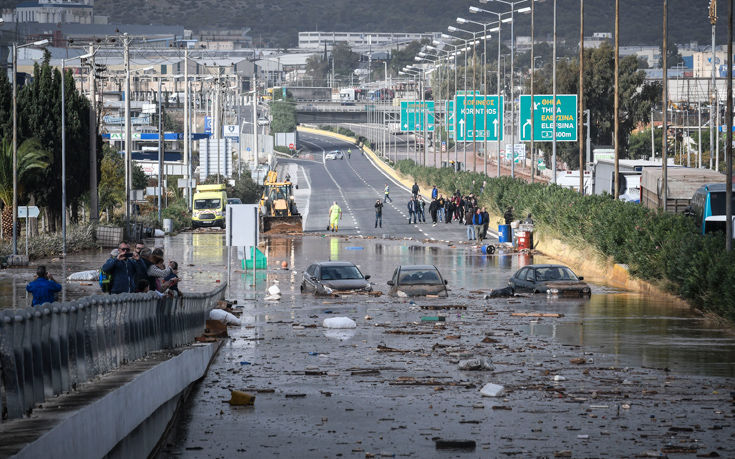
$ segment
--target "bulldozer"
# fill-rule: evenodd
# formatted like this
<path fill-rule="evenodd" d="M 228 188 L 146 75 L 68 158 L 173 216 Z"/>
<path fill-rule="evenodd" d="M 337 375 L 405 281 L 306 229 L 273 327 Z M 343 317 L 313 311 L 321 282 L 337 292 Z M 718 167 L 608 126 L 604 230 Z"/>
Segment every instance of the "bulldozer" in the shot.
<path fill-rule="evenodd" d="M 293 193 L 294 187 L 288 176 L 282 181 L 278 181 L 277 172 L 274 170 L 270 170 L 264 182 L 264 188 L 260 203 L 260 228 L 263 233 L 272 232 L 280 232 L 285 233 L 302 231 L 302 217 L 298 212 Z"/>

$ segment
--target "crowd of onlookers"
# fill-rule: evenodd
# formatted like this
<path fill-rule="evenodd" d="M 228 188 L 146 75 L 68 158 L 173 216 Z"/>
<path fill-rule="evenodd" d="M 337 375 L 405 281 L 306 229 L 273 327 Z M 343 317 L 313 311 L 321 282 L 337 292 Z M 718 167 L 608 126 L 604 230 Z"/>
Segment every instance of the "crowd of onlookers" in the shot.
<path fill-rule="evenodd" d="M 139 242 L 135 243 L 133 250 L 128 243 L 124 241 L 119 244 L 118 249 L 111 251 L 111 256 L 102 267 L 102 271 L 110 275 L 110 294 L 156 291 L 161 295 L 175 293 L 180 295 L 178 288 L 178 264 L 172 260 L 165 264 L 163 249 L 159 248 L 152 249 L 145 247 L 145 243 Z"/>

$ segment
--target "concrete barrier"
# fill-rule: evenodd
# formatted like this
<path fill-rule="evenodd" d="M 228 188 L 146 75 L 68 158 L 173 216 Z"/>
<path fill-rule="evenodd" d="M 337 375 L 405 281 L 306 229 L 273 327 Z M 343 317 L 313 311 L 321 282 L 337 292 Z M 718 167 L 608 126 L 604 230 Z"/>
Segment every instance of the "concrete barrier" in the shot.
<path fill-rule="evenodd" d="M 78 385 L 118 368 L 123 364 L 140 359 L 152 351 L 175 348 L 192 343 L 197 335 L 203 331 L 208 314 L 216 302 L 224 296 L 225 284 L 208 293 L 187 293 L 186 297 L 160 298 L 156 293 L 138 294 L 100 295 L 83 298 L 73 302 L 45 304 L 34 308 L 0 310 L 0 394 L 5 394 L 0 399 L 0 412 L 5 412 L 8 419 L 20 418 L 30 413 L 35 406 L 53 397 L 69 391 Z"/>

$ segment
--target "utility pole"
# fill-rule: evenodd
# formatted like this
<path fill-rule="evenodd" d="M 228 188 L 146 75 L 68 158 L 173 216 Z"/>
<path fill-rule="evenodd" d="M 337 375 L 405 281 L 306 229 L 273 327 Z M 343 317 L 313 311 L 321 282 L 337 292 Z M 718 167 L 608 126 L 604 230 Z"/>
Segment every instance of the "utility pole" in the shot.
<path fill-rule="evenodd" d="M 17 179 L 17 44 L 13 41 L 12 52 L 12 78 L 13 84 L 12 95 L 13 127 L 13 161 L 12 159 L 13 179 L 12 220 L 12 247 L 13 255 L 17 255 L 17 238 L 18 234 L 17 221 L 18 208 L 17 195 L 17 190 L 18 186 Z"/>
<path fill-rule="evenodd" d="M 728 42 L 727 47 L 728 51 L 727 62 L 728 67 L 727 76 L 727 89 L 726 122 L 727 135 L 726 146 L 726 251 L 730 252 L 732 248 L 733 227 L 732 220 L 733 211 L 732 206 L 732 190 L 733 182 L 732 161 L 733 147 L 732 143 L 733 139 L 733 112 L 732 81 L 733 73 L 732 71 L 733 59 L 732 53 L 733 49 L 732 43 L 733 39 L 733 8 L 732 1 L 728 1 Z"/>
<path fill-rule="evenodd" d="M 554 0 L 553 7 L 553 58 L 552 66 L 553 106 L 552 124 L 553 128 L 552 139 L 552 164 L 553 184 L 557 184 L 556 155 L 556 139 L 557 135 L 556 130 L 556 115 L 557 117 L 556 109 L 557 99 L 556 74 L 557 58 L 556 60 L 557 28 L 557 0 Z"/>
<path fill-rule="evenodd" d="M 666 213 L 668 206 L 668 201 L 667 161 L 668 151 L 667 153 L 668 118 L 667 63 L 667 13 L 668 9 L 667 0 L 663 0 L 663 30 L 662 53 L 662 134 L 662 175 L 663 185 L 662 187 L 663 209 Z"/>
<path fill-rule="evenodd" d="M 131 179 L 131 160 L 132 142 L 130 112 L 130 81 L 131 77 L 130 70 L 129 52 L 130 38 L 126 32 L 123 36 L 125 76 L 125 88 L 124 119 L 125 141 L 125 215 L 126 225 L 129 225 L 131 208 L 130 201 L 130 192 L 132 184 Z"/>
<path fill-rule="evenodd" d="M 189 145 L 190 146 L 191 129 L 190 122 L 191 119 L 189 102 L 190 98 L 190 91 L 188 65 L 189 61 L 188 56 L 188 45 L 185 43 L 184 56 L 184 92 L 185 90 L 184 100 L 184 176 L 186 180 L 187 199 L 187 207 L 190 201 L 191 191 L 190 161 L 191 162 Z"/>
<path fill-rule="evenodd" d="M 222 121 L 221 116 L 222 111 L 221 106 L 221 93 L 222 91 L 220 78 L 218 77 L 215 84 L 216 91 L 214 97 L 214 114 L 213 125 L 215 130 L 214 134 L 217 150 L 217 184 L 220 184 L 221 168 L 220 164 L 221 160 L 221 139 L 222 129 L 221 125 Z"/>
<path fill-rule="evenodd" d="M 535 183 L 535 173 L 537 164 L 535 155 L 534 134 L 534 94 L 535 61 L 534 53 L 535 37 L 535 1 L 531 1 L 531 50 L 530 55 L 531 67 L 530 91 L 531 107 L 530 118 L 531 140 L 530 146 L 531 154 L 531 183 Z M 497 40 L 501 40 L 499 36 Z"/>
<path fill-rule="evenodd" d="M 620 182 L 619 173 L 619 87 L 619 0 L 615 0 L 615 38 L 614 91 L 614 151 L 615 158 L 613 199 L 618 199 Z"/>
<path fill-rule="evenodd" d="M 579 60 L 579 105 L 578 112 L 579 121 L 583 120 L 584 106 L 584 0 L 580 0 L 580 37 Z M 585 167 L 584 156 L 584 127 L 583 123 L 579 123 L 579 189 L 580 195 L 584 195 L 584 171 Z"/>
<path fill-rule="evenodd" d="M 510 103 L 511 111 L 510 109 L 511 119 L 511 152 L 510 156 L 511 164 L 511 178 L 515 177 L 515 120 L 514 82 L 514 67 L 515 45 L 514 23 L 515 3 L 511 3 L 511 62 L 510 85 Z"/>
<path fill-rule="evenodd" d="M 161 92 L 162 78 L 159 76 L 158 83 L 158 94 L 157 92 L 158 100 L 158 140 L 159 138 L 158 147 L 158 165 L 159 169 L 158 174 L 158 190 L 157 194 L 158 198 L 157 202 L 158 206 L 158 221 L 161 222 L 162 202 L 162 189 L 163 173 L 164 161 L 163 154 L 164 156 L 163 147 L 164 140 L 163 123 L 163 106 L 161 98 Z"/>
<path fill-rule="evenodd" d="M 252 87 L 253 95 L 252 105 L 253 113 L 253 149 L 255 164 L 256 172 L 259 162 L 258 142 L 257 117 L 257 77 L 255 72 L 257 72 L 257 66 L 253 76 L 253 89 Z"/>
<path fill-rule="evenodd" d="M 89 138 L 90 149 L 89 154 L 89 167 L 90 173 L 89 177 L 90 195 L 90 222 L 94 223 L 99 220 L 98 192 L 97 187 L 97 138 L 96 115 L 97 108 L 96 91 L 96 74 L 95 53 L 94 46 L 90 45 L 89 49 L 90 59 L 90 85 Z"/>
<path fill-rule="evenodd" d="M 710 0 L 709 9 L 709 17 L 711 25 L 712 50 L 711 65 L 711 80 L 710 103 L 710 155 L 709 168 L 712 169 L 713 165 L 713 153 L 716 149 L 712 147 L 716 141 L 716 135 L 714 117 L 715 100 L 717 97 L 715 64 L 716 56 L 716 37 L 717 5 L 717 0 Z"/>

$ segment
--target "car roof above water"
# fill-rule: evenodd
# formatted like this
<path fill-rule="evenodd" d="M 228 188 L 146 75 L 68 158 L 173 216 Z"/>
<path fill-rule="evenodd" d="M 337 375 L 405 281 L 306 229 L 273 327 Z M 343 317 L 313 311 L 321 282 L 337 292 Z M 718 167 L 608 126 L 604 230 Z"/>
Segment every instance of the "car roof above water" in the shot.
<path fill-rule="evenodd" d="M 338 267 L 339 266 L 356 266 L 355 264 L 351 262 L 341 261 L 323 261 L 325 262 L 320 262 L 314 263 L 320 266 Z"/>
<path fill-rule="evenodd" d="M 555 267 L 568 268 L 568 266 L 559 264 L 533 264 L 531 265 L 527 265 L 523 267 L 530 268 L 548 268 Z"/>
<path fill-rule="evenodd" d="M 401 265 L 400 268 L 402 270 L 436 270 L 437 268 L 433 265 Z"/>

